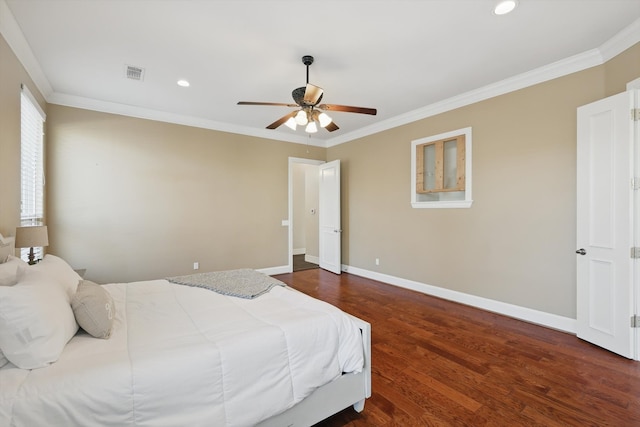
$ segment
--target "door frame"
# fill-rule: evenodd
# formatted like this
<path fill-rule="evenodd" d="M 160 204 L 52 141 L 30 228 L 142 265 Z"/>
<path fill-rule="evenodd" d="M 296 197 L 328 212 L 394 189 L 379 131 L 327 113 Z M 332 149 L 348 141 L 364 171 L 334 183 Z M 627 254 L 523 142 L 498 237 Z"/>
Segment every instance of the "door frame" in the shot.
<path fill-rule="evenodd" d="M 288 229 L 288 255 L 287 272 L 289 273 L 293 272 L 293 203 L 293 164 L 305 164 L 318 166 L 327 162 L 323 160 L 308 159 L 304 158 L 289 157 L 288 160 L 288 223 L 287 221 Z"/>

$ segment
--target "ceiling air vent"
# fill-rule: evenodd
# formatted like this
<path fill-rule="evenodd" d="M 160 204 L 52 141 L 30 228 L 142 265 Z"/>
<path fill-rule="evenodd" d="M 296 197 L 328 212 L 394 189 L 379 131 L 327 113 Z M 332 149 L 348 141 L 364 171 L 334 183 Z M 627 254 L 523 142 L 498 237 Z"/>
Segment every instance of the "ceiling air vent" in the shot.
<path fill-rule="evenodd" d="M 130 66 L 131 65 L 126 65 L 126 78 L 133 80 L 142 81 L 144 78 L 144 69 L 140 67 Z"/>

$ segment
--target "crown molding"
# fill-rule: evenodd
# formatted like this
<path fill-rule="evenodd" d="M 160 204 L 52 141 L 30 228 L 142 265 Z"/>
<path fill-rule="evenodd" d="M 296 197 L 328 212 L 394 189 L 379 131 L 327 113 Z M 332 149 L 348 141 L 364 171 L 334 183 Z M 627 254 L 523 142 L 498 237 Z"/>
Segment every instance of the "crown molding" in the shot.
<path fill-rule="evenodd" d="M 324 141 L 297 134 L 293 135 L 266 129 L 258 129 L 235 125 L 192 116 L 181 115 L 169 112 L 144 108 L 130 105 L 103 101 L 72 95 L 57 93 L 52 93 L 46 101 L 52 104 L 132 117 L 194 127 L 255 137 L 285 142 L 289 142 L 320 147 L 325 147 Z"/>
<path fill-rule="evenodd" d="M 511 92 L 599 65 L 604 62 L 599 49 L 594 49 L 500 81 L 423 107 L 391 118 L 338 137 L 333 138 L 327 141 L 327 146 L 329 147 L 348 142 L 354 139 L 363 137 L 417 121 L 439 114 Z"/>
<path fill-rule="evenodd" d="M 606 62 L 613 58 L 640 41 L 640 19 L 638 19 L 631 24 L 623 29 L 610 39 L 601 45 L 599 49 L 603 58 L 603 62 Z"/>
<path fill-rule="evenodd" d="M 211 120 L 132 106 L 95 100 L 54 92 L 52 87 L 41 68 L 5 1 L 0 0 L 0 32 L 16 55 L 48 103 L 61 105 L 178 124 L 262 138 L 328 148 L 423 119 L 484 100 L 603 64 L 640 41 L 640 18 L 633 22 L 599 47 L 518 75 L 426 106 L 326 140 L 310 138 L 306 135 L 292 135 L 272 130 L 258 129 L 218 122 Z"/>
<path fill-rule="evenodd" d="M 0 32 L 33 81 L 36 86 L 47 102 L 53 91 L 52 87 L 41 68 L 13 15 L 4 0 L 0 0 Z"/>

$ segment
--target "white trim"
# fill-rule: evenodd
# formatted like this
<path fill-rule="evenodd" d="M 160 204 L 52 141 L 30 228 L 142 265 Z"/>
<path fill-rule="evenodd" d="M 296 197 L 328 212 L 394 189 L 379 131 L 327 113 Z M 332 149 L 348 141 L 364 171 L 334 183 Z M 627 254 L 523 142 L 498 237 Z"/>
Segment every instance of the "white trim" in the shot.
<path fill-rule="evenodd" d="M 275 130 L 257 129 L 223 123 L 132 106 L 98 101 L 54 92 L 5 1 L 0 0 L 0 31 L 45 98 L 49 103 L 147 119 L 245 135 L 328 148 L 426 118 L 507 93 L 600 65 L 640 41 L 640 18 L 624 29 L 599 47 L 492 84 L 431 104 L 424 107 L 324 141 L 316 139 L 300 134 L 289 134 Z"/>
<path fill-rule="evenodd" d="M 343 135 L 327 140 L 327 147 L 331 147 L 393 128 L 414 122 L 475 103 L 541 83 L 602 64 L 602 57 L 596 48 L 588 51 L 503 80 L 426 106 L 391 118 Z"/>
<path fill-rule="evenodd" d="M 259 269 L 255 270 L 264 274 L 272 276 L 272 275 L 276 275 L 290 273 L 292 272 L 289 265 L 282 265 L 284 266 L 271 267 Z"/>
<path fill-rule="evenodd" d="M 343 264 L 342 271 L 388 284 L 412 290 L 485 310 L 554 329 L 574 334 L 576 333 L 576 320 L 569 318 L 524 307 L 485 298 L 448 289 L 422 283 L 389 275 L 366 270 Z"/>
<path fill-rule="evenodd" d="M 469 200 L 451 201 L 436 201 L 422 202 L 412 201 L 411 204 L 412 208 L 430 208 L 434 209 L 445 208 L 469 208 L 472 206 L 473 200 Z"/>
<path fill-rule="evenodd" d="M 322 160 L 308 159 L 304 158 L 288 157 L 288 218 L 289 222 L 288 233 L 288 253 L 287 257 L 288 261 L 288 269 L 285 273 L 289 273 L 293 271 L 293 256 L 294 252 L 293 247 L 293 164 L 304 164 L 319 165 L 327 162 Z"/>
<path fill-rule="evenodd" d="M 306 253 L 306 248 L 294 248 L 292 251 L 292 255 L 301 255 Z"/>
<path fill-rule="evenodd" d="M 4 0 L 0 0 L 0 32 L 37 87 L 47 101 L 50 96 L 53 92 L 51 85 L 32 51 L 10 9 Z"/>
<path fill-rule="evenodd" d="M 640 89 L 640 78 L 635 79 L 627 83 L 626 88 L 626 90 L 629 90 Z"/>
<path fill-rule="evenodd" d="M 601 45 L 599 49 L 601 53 L 603 62 L 608 61 L 622 52 L 640 41 L 640 18 L 620 31 L 610 39 Z"/>
<path fill-rule="evenodd" d="M 47 100 L 53 104 L 107 113 L 188 126 L 261 138 L 270 139 L 320 147 L 326 146 L 322 140 L 311 138 L 306 134 L 289 134 L 275 130 L 250 128 L 197 117 L 156 110 L 135 106 L 103 101 L 59 93 L 53 93 Z"/>

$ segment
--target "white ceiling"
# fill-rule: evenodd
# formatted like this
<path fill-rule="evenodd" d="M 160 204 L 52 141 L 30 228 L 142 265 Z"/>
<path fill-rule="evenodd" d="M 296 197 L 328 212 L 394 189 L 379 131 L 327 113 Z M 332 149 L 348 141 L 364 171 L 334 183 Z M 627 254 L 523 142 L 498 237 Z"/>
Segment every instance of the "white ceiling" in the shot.
<path fill-rule="evenodd" d="M 497 16 L 491 12 L 497 0 L 338 0 L 227 1 L 221 0 L 0 0 L 3 33 L 50 102 L 297 142 L 310 141 L 302 130 L 294 132 L 283 126 L 274 131 L 263 128 L 291 110 L 285 107 L 237 106 L 238 101 L 292 102 L 291 90 L 305 84 L 305 68 L 300 58 L 308 53 L 316 58 L 310 69 L 310 81 L 325 90 L 322 102 L 377 108 L 377 117 L 341 112 L 331 113 L 340 130 L 330 133 L 321 129 L 311 141 L 320 145 L 332 145 L 396 124 L 462 100 L 486 97 L 493 93 L 550 76 L 595 65 L 607 59 L 603 49 L 614 40 L 637 42 L 640 23 L 640 0 L 519 0 L 519 7 L 509 15 Z M 145 68 L 145 78 L 141 83 L 125 78 L 126 64 Z M 192 86 L 183 89 L 175 84 L 178 79 L 188 79 Z"/>

